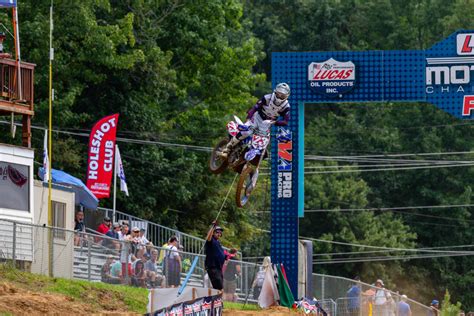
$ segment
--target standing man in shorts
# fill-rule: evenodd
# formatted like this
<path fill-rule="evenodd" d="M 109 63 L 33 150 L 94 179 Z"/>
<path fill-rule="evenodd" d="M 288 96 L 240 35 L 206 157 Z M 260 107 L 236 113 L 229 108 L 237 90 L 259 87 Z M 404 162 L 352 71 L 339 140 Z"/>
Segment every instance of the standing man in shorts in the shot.
<path fill-rule="evenodd" d="M 227 301 L 237 302 L 238 298 L 236 294 L 237 283 L 237 279 L 241 274 L 241 267 L 238 261 L 237 253 L 237 249 L 233 248 L 230 251 L 230 252 L 225 261 L 223 269 L 224 287 L 224 300 Z"/>
<path fill-rule="evenodd" d="M 205 261 L 205 267 L 207 272 L 213 288 L 222 291 L 223 289 L 223 277 L 222 268 L 225 261 L 225 257 L 224 250 L 219 240 L 222 236 L 223 230 L 220 226 L 217 226 L 217 222 L 214 221 L 208 233 L 206 238 L 205 249 L 206 254 Z"/>

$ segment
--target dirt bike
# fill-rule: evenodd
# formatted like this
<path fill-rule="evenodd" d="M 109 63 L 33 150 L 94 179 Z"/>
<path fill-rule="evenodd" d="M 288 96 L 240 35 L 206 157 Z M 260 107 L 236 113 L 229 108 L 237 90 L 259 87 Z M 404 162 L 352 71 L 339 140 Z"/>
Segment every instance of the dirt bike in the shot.
<path fill-rule="evenodd" d="M 213 149 L 209 163 L 209 167 L 212 173 L 217 174 L 224 172 L 227 168 L 231 168 L 236 172 L 240 174 L 236 192 L 236 205 L 241 208 L 247 203 L 252 192 L 256 186 L 259 173 L 259 167 L 261 162 L 267 155 L 267 147 L 270 141 L 270 128 L 274 121 L 270 120 L 263 121 L 260 128 L 256 128 L 245 126 L 238 117 L 234 115 L 234 120 L 227 124 L 228 137 L 221 139 Z M 223 157 L 222 153 L 230 139 L 235 136 L 241 131 L 247 131 L 252 128 L 253 133 L 234 146 L 227 155 L 227 157 Z"/>

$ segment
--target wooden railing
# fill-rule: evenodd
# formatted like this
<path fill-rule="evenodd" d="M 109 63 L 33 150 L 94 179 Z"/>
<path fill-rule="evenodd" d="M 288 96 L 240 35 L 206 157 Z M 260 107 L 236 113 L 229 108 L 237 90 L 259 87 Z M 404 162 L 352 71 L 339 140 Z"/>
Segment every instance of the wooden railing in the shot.
<path fill-rule="evenodd" d="M 8 113 L 22 114 L 32 116 L 34 113 L 34 71 L 35 65 L 30 63 L 21 62 L 20 66 L 21 72 L 21 82 L 18 73 L 15 61 L 11 59 L 0 59 L 0 115 Z"/>

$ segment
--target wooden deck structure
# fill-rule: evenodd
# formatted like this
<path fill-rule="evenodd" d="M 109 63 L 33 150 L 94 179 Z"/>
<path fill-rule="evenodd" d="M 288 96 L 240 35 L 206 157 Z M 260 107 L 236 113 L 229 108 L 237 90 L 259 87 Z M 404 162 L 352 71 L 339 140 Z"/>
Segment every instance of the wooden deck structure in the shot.
<path fill-rule="evenodd" d="M 22 143 L 24 147 L 31 148 L 31 119 L 34 114 L 34 72 L 35 64 L 24 62 L 20 62 L 21 76 L 21 92 L 18 77 L 18 73 L 15 60 L 4 58 L 0 58 L 0 116 L 10 116 L 12 112 L 15 115 L 22 115 Z"/>

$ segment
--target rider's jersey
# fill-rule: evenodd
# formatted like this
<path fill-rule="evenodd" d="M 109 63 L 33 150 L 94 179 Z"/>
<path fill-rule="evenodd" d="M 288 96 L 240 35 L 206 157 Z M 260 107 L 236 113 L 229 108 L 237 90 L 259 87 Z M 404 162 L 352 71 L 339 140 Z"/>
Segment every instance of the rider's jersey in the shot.
<path fill-rule="evenodd" d="M 272 100 L 272 94 L 267 94 L 258 101 L 248 112 L 247 119 L 251 119 L 256 112 L 258 112 L 262 119 L 265 120 L 269 119 L 272 120 L 277 120 L 279 116 L 283 116 L 283 120 L 278 121 L 274 124 L 278 126 L 283 126 L 287 125 L 290 117 L 290 105 L 287 99 L 279 105 L 276 105 Z"/>

